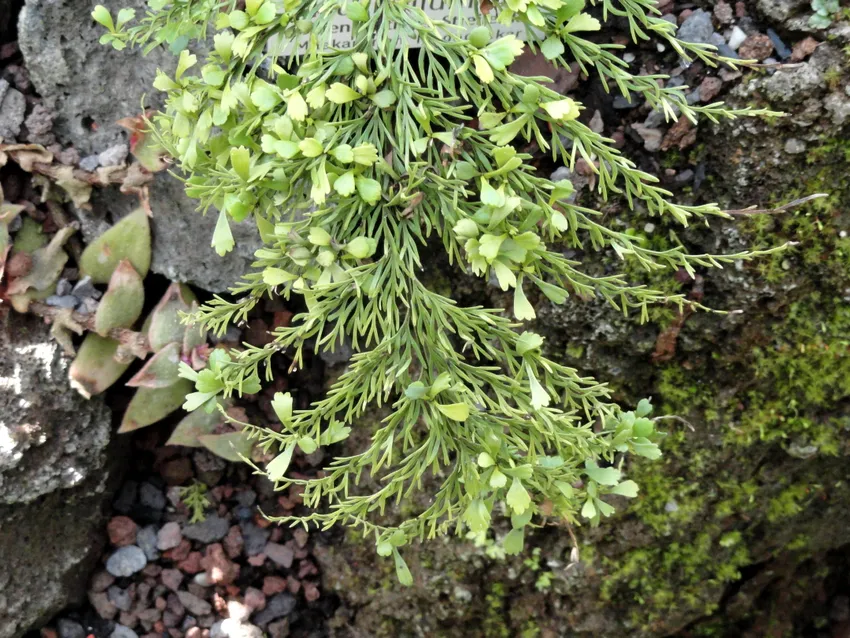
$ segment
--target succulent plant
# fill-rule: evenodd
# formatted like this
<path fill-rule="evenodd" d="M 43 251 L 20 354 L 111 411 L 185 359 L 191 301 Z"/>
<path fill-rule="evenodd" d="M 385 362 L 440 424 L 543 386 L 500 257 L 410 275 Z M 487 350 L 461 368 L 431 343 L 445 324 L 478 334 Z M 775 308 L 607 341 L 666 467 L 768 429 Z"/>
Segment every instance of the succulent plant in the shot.
<path fill-rule="evenodd" d="M 89 275 L 94 283 L 105 284 L 109 282 L 119 262 L 126 259 L 130 262 L 142 279 L 149 271 L 151 259 L 151 241 L 149 220 L 146 212 L 140 208 L 129 214 L 92 242 L 82 253 L 80 267 L 81 276 Z"/>

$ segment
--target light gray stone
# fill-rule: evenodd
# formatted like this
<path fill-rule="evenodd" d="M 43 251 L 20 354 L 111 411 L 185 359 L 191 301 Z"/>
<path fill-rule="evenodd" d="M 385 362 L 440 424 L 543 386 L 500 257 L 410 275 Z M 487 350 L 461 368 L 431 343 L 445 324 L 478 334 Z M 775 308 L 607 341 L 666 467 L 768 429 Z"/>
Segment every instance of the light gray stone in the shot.
<path fill-rule="evenodd" d="M 133 545 L 129 545 L 118 549 L 107 559 L 106 566 L 107 571 L 114 576 L 119 577 L 126 577 L 143 570 L 147 563 L 147 558 L 140 547 Z"/>
<path fill-rule="evenodd" d="M 7 311 L 0 318 L 0 566 L 0 638 L 14 638 L 33 628 L 37 629 L 65 606 L 82 602 L 87 578 L 105 544 L 103 513 L 114 479 L 112 462 L 120 462 L 119 450 L 107 450 L 111 440 L 111 416 L 100 397 L 87 401 L 67 386 L 68 360 L 49 335 L 49 327 L 38 319 Z"/>
<path fill-rule="evenodd" d="M 714 30 L 712 22 L 712 17 L 710 13 L 702 9 L 698 9 L 686 18 L 679 28 L 677 34 L 678 38 L 684 41 L 694 43 L 709 43 Z"/>
<path fill-rule="evenodd" d="M 20 92 L 13 88 L 4 80 L 0 79 L 0 138 L 9 141 L 13 141 L 19 134 L 25 117 L 26 103 L 24 96 Z"/>
<path fill-rule="evenodd" d="M 19 20 L 19 43 L 34 86 L 56 114 L 54 132 L 61 143 L 74 146 L 82 156 L 97 155 L 128 141 L 128 132 L 115 123 L 121 118 L 138 115 L 143 94 L 150 107 L 159 107 L 161 94 L 151 87 L 157 68 L 173 69 L 176 59 L 166 50 L 158 49 L 143 57 L 140 51 L 129 48 L 120 52 L 98 43 L 102 30 L 90 17 L 92 6 L 90 0 L 27 0 Z M 253 220 L 232 225 L 236 248 L 222 259 L 212 250 L 210 243 L 216 220 L 214 211 L 204 217 L 196 211 L 197 203 L 185 196 L 181 183 L 165 173 L 159 173 L 151 189 L 153 249 L 152 270 L 174 280 L 190 283 L 211 291 L 224 291 L 247 271 L 260 242 Z M 139 205 L 137 197 L 124 195 L 114 188 L 95 192 L 92 211 L 79 210 L 84 238 L 88 241 Z M 106 0 L 102 3 L 115 13 L 121 7 L 133 7 L 143 16 L 145 4 L 143 0 Z"/>

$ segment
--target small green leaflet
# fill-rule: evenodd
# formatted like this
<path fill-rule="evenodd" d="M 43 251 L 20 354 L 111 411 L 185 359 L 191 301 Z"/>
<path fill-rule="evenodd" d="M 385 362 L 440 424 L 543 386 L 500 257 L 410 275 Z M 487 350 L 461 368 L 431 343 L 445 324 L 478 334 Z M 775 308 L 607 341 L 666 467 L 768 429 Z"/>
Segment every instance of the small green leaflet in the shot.
<path fill-rule="evenodd" d="M 274 481 L 283 479 L 291 461 L 295 446 L 295 443 L 289 443 L 280 454 L 271 461 L 266 467 L 266 472 L 270 480 Z"/>

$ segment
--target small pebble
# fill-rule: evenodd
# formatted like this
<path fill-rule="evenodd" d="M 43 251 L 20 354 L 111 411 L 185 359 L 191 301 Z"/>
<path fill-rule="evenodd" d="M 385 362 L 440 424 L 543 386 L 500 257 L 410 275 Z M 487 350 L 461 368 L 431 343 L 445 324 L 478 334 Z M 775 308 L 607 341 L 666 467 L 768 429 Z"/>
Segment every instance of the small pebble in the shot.
<path fill-rule="evenodd" d="M 266 626 L 272 621 L 288 615 L 293 612 L 297 604 L 295 598 L 291 595 L 287 593 L 282 593 L 274 596 L 268 600 L 265 608 L 253 615 L 253 622 L 262 627 Z"/>
<path fill-rule="evenodd" d="M 747 38 L 747 34 L 739 27 L 735 25 L 732 30 L 727 42 L 728 45 L 732 50 L 737 51 L 739 48 Z"/>
<path fill-rule="evenodd" d="M 129 147 L 125 144 L 117 144 L 105 150 L 98 155 L 99 164 L 104 167 L 119 166 L 124 164 L 129 152 Z"/>
<path fill-rule="evenodd" d="M 129 591 L 113 585 L 107 589 L 107 595 L 111 603 L 117 607 L 121 611 L 131 611 L 133 601 Z"/>
<path fill-rule="evenodd" d="M 86 634 L 84 627 L 77 622 L 69 619 L 62 618 L 57 623 L 57 630 L 59 638 L 85 638 Z"/>
<path fill-rule="evenodd" d="M 79 165 L 80 168 L 86 171 L 91 172 L 95 171 L 100 165 L 99 155 L 90 155 L 81 159 Z"/>
<path fill-rule="evenodd" d="M 49 306 L 63 308 L 68 308 L 73 309 L 79 304 L 79 300 L 74 295 L 65 295 L 61 296 L 57 295 L 51 295 L 45 299 L 45 303 Z"/>
<path fill-rule="evenodd" d="M 776 32 L 772 29 L 768 29 L 767 34 L 773 44 L 775 50 L 780 59 L 785 60 L 789 59 L 792 55 L 792 51 L 784 42 Z"/>
<path fill-rule="evenodd" d="M 109 638 L 138 638 L 138 634 L 130 628 L 124 625 L 120 624 L 116 624 Z"/>
<path fill-rule="evenodd" d="M 138 530 L 136 537 L 136 543 L 144 552 L 148 560 L 152 561 L 156 560 L 160 557 L 160 553 L 157 549 L 158 535 L 157 529 L 155 525 L 150 525 Z"/>
<path fill-rule="evenodd" d="M 264 552 L 268 558 L 278 565 L 285 568 L 291 567 L 294 559 L 294 553 L 293 549 L 285 545 L 270 542 L 266 546 Z"/>
<path fill-rule="evenodd" d="M 179 545 L 183 538 L 179 523 L 171 521 L 165 524 L 157 533 L 157 548 L 162 551 L 173 549 Z"/>
<path fill-rule="evenodd" d="M 786 142 L 784 147 L 786 152 L 790 154 L 799 154 L 803 153 L 807 150 L 807 146 L 805 142 L 796 138 L 789 138 Z"/>
<path fill-rule="evenodd" d="M 183 573 L 176 569 L 163 569 L 160 575 L 161 583 L 170 590 L 175 592 L 178 590 L 183 579 Z"/>
<path fill-rule="evenodd" d="M 221 540 L 226 536 L 230 528 L 229 522 L 225 519 L 216 515 L 209 516 L 202 522 L 186 526 L 183 530 L 183 536 L 187 538 L 207 544 Z"/>
<path fill-rule="evenodd" d="M 138 499 L 140 504 L 154 510 L 163 510 L 167 504 L 167 500 L 162 490 L 149 483 L 145 482 L 140 485 Z"/>
<path fill-rule="evenodd" d="M 203 616 L 209 614 L 212 610 L 210 603 L 187 591 L 178 591 L 177 595 L 180 601 L 189 612 L 197 616 Z"/>
<path fill-rule="evenodd" d="M 107 571 L 114 576 L 119 577 L 124 577 L 129 576 L 143 569 L 147 563 L 147 559 L 144 552 L 136 545 L 121 547 L 112 554 L 107 561 L 106 566 Z"/>

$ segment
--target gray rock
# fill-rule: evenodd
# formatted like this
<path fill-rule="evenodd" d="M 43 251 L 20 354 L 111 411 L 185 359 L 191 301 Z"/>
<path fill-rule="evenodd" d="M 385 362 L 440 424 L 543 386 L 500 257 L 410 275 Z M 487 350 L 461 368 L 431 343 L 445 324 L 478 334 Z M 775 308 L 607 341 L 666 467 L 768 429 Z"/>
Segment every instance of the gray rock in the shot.
<path fill-rule="evenodd" d="M 780 59 L 785 60 L 789 59 L 792 55 L 792 51 L 781 38 L 774 29 L 767 29 L 767 34 L 774 46 L 776 53 Z"/>
<path fill-rule="evenodd" d="M 98 154 L 93 154 L 82 158 L 79 163 L 79 167 L 84 170 L 91 172 L 95 171 L 100 165 L 100 160 Z"/>
<path fill-rule="evenodd" d="M 265 608 L 253 615 L 253 622 L 262 627 L 267 626 L 270 622 L 291 614 L 294 610 L 296 606 L 296 599 L 291 595 L 287 593 L 281 593 L 274 596 L 268 600 Z"/>
<path fill-rule="evenodd" d="M 133 600 L 128 590 L 112 585 L 107 590 L 107 595 L 110 602 L 122 611 L 128 611 L 131 609 Z"/>
<path fill-rule="evenodd" d="M 244 551 L 247 556 L 252 556 L 257 555 L 263 552 L 267 543 L 270 534 L 269 530 L 264 529 L 249 521 L 245 521 L 240 523 L 244 544 Z"/>
<path fill-rule="evenodd" d="M 0 137 L 7 141 L 11 141 L 19 135 L 24 120 L 26 107 L 26 101 L 23 95 L 15 89 L 10 87 L 7 81 L 0 79 Z"/>
<path fill-rule="evenodd" d="M 286 545 L 270 542 L 266 546 L 264 552 L 269 559 L 276 564 L 287 569 L 292 566 L 294 558 L 294 550 Z"/>
<path fill-rule="evenodd" d="M 127 131 L 115 123 L 118 119 L 139 114 L 142 95 L 152 107 L 160 106 L 161 94 L 151 88 L 158 67 L 168 71 L 174 68 L 177 59 L 160 47 L 146 55 L 132 48 L 119 52 L 97 43 L 103 29 L 90 18 L 92 3 L 88 0 L 27 0 L 19 20 L 19 43 L 33 83 L 40 95 L 51 104 L 56 115 L 54 132 L 61 143 L 75 146 L 82 155 L 96 155 L 119 144 L 127 144 Z M 171 279 L 191 283 L 212 291 L 223 291 L 247 271 L 260 242 L 253 221 L 232 225 L 237 248 L 222 259 L 211 249 L 210 242 L 216 219 L 214 212 L 204 216 L 196 212 L 196 203 L 186 197 L 181 183 L 165 173 L 160 173 L 151 189 L 153 240 L 152 270 Z M 83 235 L 87 241 L 138 205 L 138 198 L 120 194 L 116 188 L 97 193 L 92 199 L 93 211 L 78 211 L 83 218 Z M 106 0 L 102 3 L 114 13 L 124 6 L 135 8 L 140 16 L 145 13 L 145 0 Z"/>
<path fill-rule="evenodd" d="M 136 538 L 136 544 L 142 549 L 148 561 L 156 561 L 160 556 L 158 549 L 158 531 L 155 525 L 150 525 L 138 530 Z"/>
<path fill-rule="evenodd" d="M 790 138 L 786 140 L 784 148 L 787 153 L 792 154 L 800 154 L 806 152 L 807 148 L 807 144 L 803 141 L 799 139 L 795 138 Z"/>
<path fill-rule="evenodd" d="M 50 306 L 62 308 L 74 308 L 78 305 L 79 301 L 74 295 L 51 295 L 45 299 L 45 303 Z"/>
<path fill-rule="evenodd" d="M 115 479 L 114 464 L 122 462 L 123 448 L 107 451 L 112 435 L 111 415 L 100 397 L 87 401 L 69 388 L 67 378 L 69 361 L 49 335 L 49 327 L 37 318 L 6 312 L 0 320 L 0 496 L 0 638 L 11 638 L 40 627 L 66 606 L 83 602 L 87 579 L 105 544 L 103 513 L 111 497 Z"/>
<path fill-rule="evenodd" d="M 230 524 L 227 520 L 216 515 L 212 515 L 207 517 L 204 521 L 186 526 L 183 530 L 183 536 L 187 538 L 207 544 L 220 540 L 226 536 L 230 528 Z"/>
<path fill-rule="evenodd" d="M 212 609 L 210 603 L 187 591 L 178 591 L 177 595 L 182 605 L 191 613 L 197 616 L 203 616 L 211 613 Z"/>
<path fill-rule="evenodd" d="M 132 629 L 124 625 L 120 624 L 116 624 L 111 634 L 110 633 L 110 638 L 138 638 L 138 634 Z"/>
<path fill-rule="evenodd" d="M 114 576 L 119 577 L 124 577 L 129 576 L 142 570 L 147 565 L 147 559 L 144 552 L 137 546 L 133 545 L 129 545 L 118 549 L 107 559 L 106 566 L 107 571 Z"/>
<path fill-rule="evenodd" d="M 138 497 L 140 505 L 156 510 L 163 510 L 166 506 L 167 500 L 164 494 L 160 489 L 149 483 L 146 482 L 141 484 Z"/>
<path fill-rule="evenodd" d="M 57 623 L 57 631 L 59 638 L 85 638 L 86 632 L 83 626 L 79 623 L 70 619 L 62 618 Z"/>
<path fill-rule="evenodd" d="M 679 28 L 677 34 L 678 38 L 684 41 L 694 43 L 710 43 L 711 36 L 714 31 L 711 14 L 704 10 L 698 9 L 686 18 Z"/>
<path fill-rule="evenodd" d="M 98 158 L 100 166 L 108 167 L 111 166 L 118 166 L 124 164 L 129 154 L 129 148 L 127 144 L 117 144 L 99 153 Z"/>

